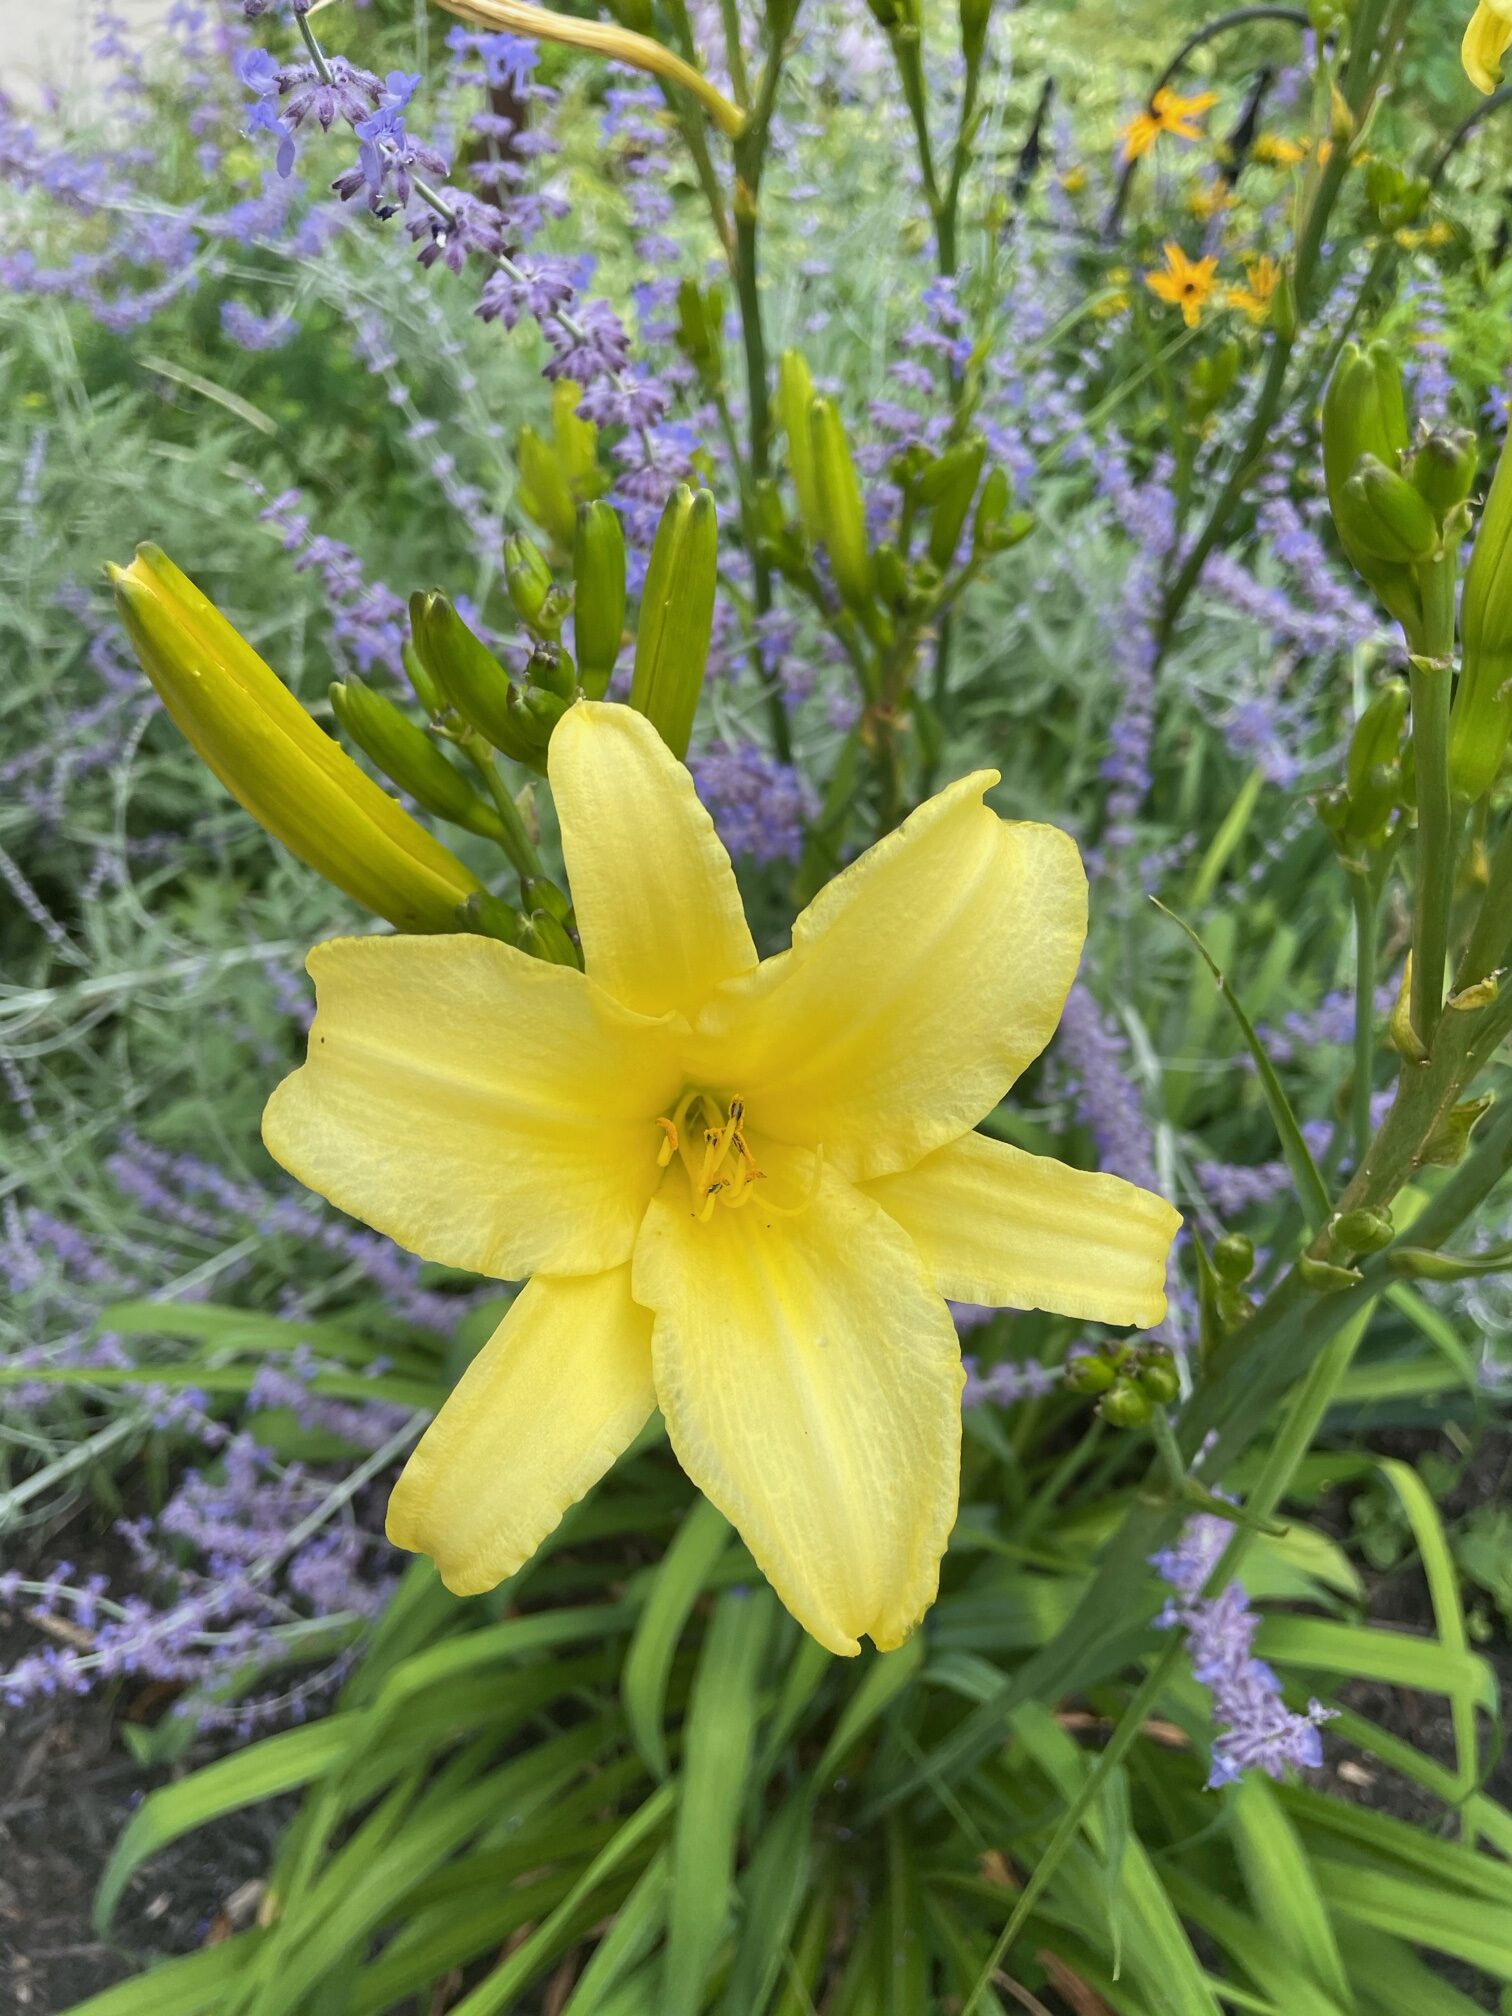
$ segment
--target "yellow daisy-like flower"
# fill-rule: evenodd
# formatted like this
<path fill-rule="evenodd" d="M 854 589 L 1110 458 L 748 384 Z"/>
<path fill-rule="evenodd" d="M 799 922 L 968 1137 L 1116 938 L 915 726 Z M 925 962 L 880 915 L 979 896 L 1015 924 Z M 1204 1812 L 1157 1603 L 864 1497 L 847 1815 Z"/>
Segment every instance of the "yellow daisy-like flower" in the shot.
<path fill-rule="evenodd" d="M 982 803 L 997 774 L 978 771 L 930 800 L 826 887 L 795 923 L 790 950 L 758 963 L 728 858 L 688 776 L 645 720 L 625 707 L 581 702 L 556 727 L 548 760 L 587 973 L 473 935 L 337 939 L 310 954 L 319 999 L 306 1063 L 274 1092 L 263 1119 L 266 1144 L 286 1169 L 337 1205 L 429 1259 L 509 1280 L 533 1276 L 415 1451 L 392 1497 L 387 1528 L 396 1544 L 432 1555 L 453 1591 L 480 1593 L 515 1571 L 660 1408 L 682 1466 L 733 1523 L 794 1616 L 836 1654 L 900 1644 L 931 1604 L 957 1508 L 962 1365 L 946 1296 L 1118 1324 L 1159 1321 L 1176 1212 L 1131 1184 L 1025 1153 L 972 1131 L 1051 1037 L 1077 966 L 1085 930 L 1086 882 L 1075 844 L 1056 828 L 1002 821 Z"/>
<path fill-rule="evenodd" d="M 1201 138 L 1201 128 L 1194 122 L 1217 102 L 1216 94 L 1211 92 L 1182 96 L 1166 87 L 1155 93 L 1146 109 L 1135 115 L 1122 134 L 1122 153 L 1125 161 L 1137 160 L 1150 151 L 1163 133 L 1182 139 L 1195 140 Z"/>
<path fill-rule="evenodd" d="M 1461 48 L 1463 66 L 1472 84 L 1483 93 L 1490 95 L 1500 84 L 1502 60 L 1512 40 L 1512 0 L 1480 0 L 1466 29 Z"/>
<path fill-rule="evenodd" d="M 1262 255 L 1245 261 L 1246 287 L 1229 289 L 1227 298 L 1230 306 L 1240 309 L 1257 325 L 1267 320 L 1271 311 L 1272 300 L 1281 277 L 1281 269 L 1277 261 L 1268 255 Z"/>
<path fill-rule="evenodd" d="M 1160 298 L 1180 308 L 1188 328 L 1198 326 L 1202 310 L 1213 293 L 1218 262 L 1212 255 L 1196 261 L 1189 260 L 1180 246 L 1169 240 L 1163 247 L 1166 264 L 1164 269 L 1147 272 L 1144 276 L 1146 286 Z"/>

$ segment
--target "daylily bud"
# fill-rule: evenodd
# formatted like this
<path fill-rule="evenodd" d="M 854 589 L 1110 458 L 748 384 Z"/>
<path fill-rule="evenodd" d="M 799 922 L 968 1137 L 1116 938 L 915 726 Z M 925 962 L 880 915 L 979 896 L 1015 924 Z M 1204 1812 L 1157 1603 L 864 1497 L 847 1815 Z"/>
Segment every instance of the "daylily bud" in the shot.
<path fill-rule="evenodd" d="M 420 660 L 453 708 L 497 749 L 520 762 L 542 768 L 541 751 L 524 733 L 511 703 L 514 691 L 508 672 L 462 620 L 444 595 L 417 593 L 409 600 L 413 641 Z"/>
<path fill-rule="evenodd" d="M 784 352 L 779 365 L 775 409 L 787 439 L 789 465 L 801 517 L 811 543 L 817 543 L 824 531 L 809 415 L 814 398 L 812 379 L 802 354 L 791 349 Z"/>
<path fill-rule="evenodd" d="M 872 601 L 871 568 L 860 484 L 841 417 L 832 401 L 818 396 L 811 403 L 809 417 L 819 504 L 818 530 L 827 549 L 835 581 L 844 602 L 862 614 L 870 609 Z"/>
<path fill-rule="evenodd" d="M 1235 1286 L 1242 1285 L 1254 1271 L 1255 1255 L 1253 1242 L 1246 1234 L 1230 1233 L 1222 1236 L 1214 1245 L 1212 1256 L 1214 1269 L 1221 1279 Z"/>
<path fill-rule="evenodd" d="M 555 634 L 549 627 L 548 601 L 552 594 L 554 585 L 551 570 L 537 546 L 525 536 L 514 534 L 506 538 L 504 545 L 505 583 L 512 605 L 523 623 L 531 628 Z M 560 628 L 560 618 L 555 627 Z"/>
<path fill-rule="evenodd" d="M 653 722 L 670 750 L 680 759 L 686 753 L 702 687 L 712 626 L 717 560 L 717 521 L 712 493 L 679 485 L 665 507 L 652 550 L 641 601 L 630 705 Z"/>
<path fill-rule="evenodd" d="M 142 546 L 129 569 L 111 568 L 119 612 L 145 671 L 190 745 L 244 808 L 297 857 L 367 908 L 406 931 L 455 931 L 458 908 L 480 884 L 463 864 L 359 768 L 317 724 L 272 671 L 201 592 L 154 546 Z"/>
<path fill-rule="evenodd" d="M 562 551 L 572 550 L 578 504 L 601 495 L 608 482 L 597 460 L 597 427 L 580 417 L 576 410 L 583 396 L 581 385 L 563 378 L 552 387 L 552 442 L 548 445 L 530 426 L 522 429 L 518 450 L 521 505 Z"/>
<path fill-rule="evenodd" d="M 1135 1377 L 1140 1390 L 1158 1404 L 1168 1404 L 1176 1399 L 1180 1392 L 1180 1377 L 1172 1353 L 1165 1346 L 1152 1346 L 1140 1353 Z"/>
<path fill-rule="evenodd" d="M 445 712 L 449 704 L 439 685 L 427 669 L 411 641 L 407 640 L 401 645 L 401 659 L 412 688 L 428 716 L 435 719 Z"/>
<path fill-rule="evenodd" d="M 980 61 L 984 48 L 992 7 L 992 0 L 960 0 L 960 28 L 963 57 L 968 66 L 974 66 Z"/>
<path fill-rule="evenodd" d="M 544 909 L 538 909 L 521 920 L 515 940 L 520 949 L 547 962 L 565 966 L 577 966 L 581 964 L 579 952 L 563 924 Z"/>
<path fill-rule="evenodd" d="M 354 677 L 345 683 L 335 682 L 329 689 L 333 710 L 342 728 L 395 784 L 428 810 L 475 833 L 497 840 L 503 831 L 497 813 L 481 800 L 428 736 L 392 702 Z"/>
<path fill-rule="evenodd" d="M 529 425 L 521 429 L 517 450 L 519 473 L 519 496 L 522 507 L 559 547 L 569 546 L 575 524 L 576 506 L 568 479 L 552 447 Z"/>
<path fill-rule="evenodd" d="M 1398 758 L 1409 709 L 1409 689 L 1404 679 L 1392 678 L 1386 681 L 1364 709 L 1351 737 L 1346 762 L 1346 778 L 1350 794 L 1354 797 L 1365 791 L 1370 774 L 1376 766 L 1392 764 Z"/>
<path fill-rule="evenodd" d="M 1371 455 L 1389 467 L 1395 467 L 1397 457 L 1409 442 L 1399 367 L 1387 347 L 1377 342 L 1365 350 L 1350 342 L 1343 349 L 1325 392 L 1322 409 L 1322 437 L 1326 483 L 1332 505 L 1363 455 Z"/>
<path fill-rule="evenodd" d="M 1451 717 L 1449 764 L 1453 790 L 1471 803 L 1483 797 L 1498 776 L 1512 725 L 1512 443 L 1503 447 L 1485 504 L 1464 583 L 1460 621 L 1462 668 Z"/>
<path fill-rule="evenodd" d="M 712 390 L 720 385 L 722 373 L 723 296 L 717 286 L 702 291 L 696 281 L 688 277 L 681 282 L 678 294 L 679 346 L 697 371 L 705 389 Z"/>
<path fill-rule="evenodd" d="M 1099 1402 L 1098 1413 L 1114 1427 L 1133 1428 L 1145 1425 L 1151 1418 L 1155 1403 L 1130 1379 L 1120 1376 Z"/>
<path fill-rule="evenodd" d="M 607 689 L 622 642 L 626 601 L 626 558 L 623 531 L 617 511 L 607 502 L 597 501 L 582 507 L 578 515 L 573 560 L 574 584 L 574 634 L 580 682 L 590 699 L 601 699 Z"/>
<path fill-rule="evenodd" d="M 516 944 L 521 920 L 519 912 L 507 902 L 487 891 L 478 891 L 473 894 L 462 907 L 460 915 L 465 926 L 476 934 L 490 937 L 510 945 Z"/>
<path fill-rule="evenodd" d="M 1102 1395 L 1110 1390 L 1117 1377 L 1116 1367 L 1111 1359 L 1102 1352 L 1084 1351 L 1066 1359 L 1065 1382 L 1070 1391 L 1089 1396 Z"/>
<path fill-rule="evenodd" d="M 885 605 L 896 612 L 902 612 L 911 599 L 911 585 L 908 573 L 896 547 L 889 543 L 880 547 L 874 557 L 874 563 L 878 593 Z"/>
<path fill-rule="evenodd" d="M 1013 501 L 1013 486 L 1007 471 L 999 465 L 988 472 L 977 501 L 973 522 L 973 553 L 996 550 L 996 537 Z"/>
<path fill-rule="evenodd" d="M 921 501 L 932 505 L 928 548 L 929 558 L 944 574 L 952 565 L 985 459 L 986 441 L 979 435 L 947 451 L 924 476 L 919 486 Z"/>
<path fill-rule="evenodd" d="M 1361 457 L 1335 505 L 1335 518 L 1342 538 L 1376 560 L 1408 566 L 1430 557 L 1439 542 L 1439 527 L 1432 510 L 1413 484 L 1369 454 Z"/>
<path fill-rule="evenodd" d="M 1370 1254 L 1383 1250 L 1396 1236 L 1390 1211 L 1369 1207 L 1361 1207 L 1335 1216 L 1330 1228 L 1338 1247 L 1352 1254 Z"/>
<path fill-rule="evenodd" d="M 1440 524 L 1467 498 L 1473 485 L 1478 465 L 1478 443 L 1475 434 L 1464 428 L 1428 434 L 1414 455 L 1408 472 L 1410 481 L 1427 503 Z"/>

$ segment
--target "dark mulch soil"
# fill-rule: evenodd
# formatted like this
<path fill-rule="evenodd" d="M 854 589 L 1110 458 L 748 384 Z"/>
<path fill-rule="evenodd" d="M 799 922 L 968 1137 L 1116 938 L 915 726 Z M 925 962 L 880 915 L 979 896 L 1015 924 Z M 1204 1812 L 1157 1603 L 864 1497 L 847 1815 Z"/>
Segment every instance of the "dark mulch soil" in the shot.
<path fill-rule="evenodd" d="M 126 1750 L 119 1730 L 124 1720 L 151 1721 L 172 1707 L 160 1692 L 129 1681 L 111 1695 L 41 1700 L 18 1709 L 0 1708 L 0 2010 L 11 2016 L 61 2016 L 78 2002 L 136 1973 L 150 1958 L 191 1951 L 246 1920 L 287 1809 L 253 1808 L 188 1837 L 156 1857 L 128 1889 L 106 1940 L 91 1924 L 92 1895 L 108 1856 L 139 1797 L 172 1774 L 145 1770 Z M 38 1580 L 26 1557 L 50 1562 L 65 1554 L 81 1577 L 122 1568 L 119 1544 L 88 1515 L 80 1514 L 62 1531 L 33 1539 L 14 1563 Z M 0 1672 L 48 1641 L 24 1615 L 24 1598 L 18 1611 L 0 1610 Z"/>
<path fill-rule="evenodd" d="M 0 2010 L 20 2016 L 62 2016 L 78 2002 L 131 1975 L 151 1958 L 191 1950 L 247 1921 L 255 1909 L 259 1882 L 291 1806 L 257 1807 L 200 1831 L 158 1855 L 129 1888 L 107 1940 L 96 1934 L 89 1917 L 94 1888 L 114 1843 L 139 1797 L 171 1773 L 145 1770 L 126 1751 L 119 1731 L 123 1720 L 151 1720 L 171 1705 L 132 1682 L 108 1697 L 63 1699 L 0 1712 Z M 1361 1681 L 1345 1689 L 1350 1705 L 1437 1760 L 1453 1761 L 1453 1732 L 1444 1700 Z M 1336 1795 L 1437 1829 L 1444 1825 L 1440 1808 L 1411 1782 L 1333 1744 L 1323 1784 Z M 1512 1482 L 1512 1434 L 1497 1430 L 1484 1434 L 1443 1507 L 1447 1520 L 1505 1497 Z M 1432 1630 L 1432 1612 L 1420 1570 L 1411 1566 L 1382 1575 L 1367 1572 L 1368 1612 L 1375 1623 L 1418 1633 Z M 102 1522 L 83 1512 L 63 1531 L 35 1537 L 28 1551 L 41 1561 L 70 1557 L 80 1575 L 119 1570 L 118 1546 Z M 0 1672 L 37 1647 L 37 1629 L 24 1616 L 0 1610 Z M 1372 1448 L 1411 1461 L 1448 1443 L 1436 1430 L 1372 1435 Z M 1498 1991 L 1470 1970 L 1446 1962 L 1442 1971 L 1483 2007 L 1499 2010 Z M 1501 1635 L 1484 1648 L 1512 1699 L 1512 1649 Z M 1512 1805 L 1511 1749 L 1498 1760 L 1486 1789 Z M 1342 1498 L 1322 1509 L 1322 1522 L 1348 1540 L 1348 1505 Z"/>

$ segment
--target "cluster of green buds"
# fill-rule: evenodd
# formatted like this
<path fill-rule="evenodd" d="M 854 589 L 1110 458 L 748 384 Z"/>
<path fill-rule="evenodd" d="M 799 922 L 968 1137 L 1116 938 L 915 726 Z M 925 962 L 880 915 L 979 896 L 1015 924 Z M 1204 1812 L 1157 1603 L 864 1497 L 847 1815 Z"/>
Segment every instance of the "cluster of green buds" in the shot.
<path fill-rule="evenodd" d="M 1358 863 L 1385 850 L 1397 833 L 1399 811 L 1414 804 L 1414 780 L 1411 743 L 1405 738 L 1410 704 L 1407 682 L 1396 676 L 1384 682 L 1361 713 L 1348 746 L 1344 781 L 1320 798 L 1318 812 L 1346 863 Z"/>
<path fill-rule="evenodd" d="M 1033 527 L 1031 515 L 1014 509 L 1011 481 L 1001 466 L 986 470 L 986 441 L 972 435 L 937 454 L 916 445 L 902 450 L 890 470 L 903 498 L 896 540 L 871 547 L 859 478 L 842 416 L 832 400 L 816 393 L 805 358 L 791 349 L 780 360 L 775 410 L 786 441 L 788 465 L 798 506 L 796 522 L 790 521 L 774 484 L 764 485 L 757 505 L 763 552 L 774 567 L 815 599 L 821 598 L 812 553 L 823 545 L 846 622 L 879 649 L 889 648 L 901 633 L 925 624 L 991 556 L 1020 542 Z M 971 526 L 969 557 L 958 560 L 967 523 Z"/>
<path fill-rule="evenodd" d="M 1084 1351 L 1068 1359 L 1065 1374 L 1066 1384 L 1074 1393 L 1097 1398 L 1097 1414 L 1115 1428 L 1137 1428 L 1149 1422 L 1156 1408 L 1172 1403 L 1180 1393 L 1180 1375 L 1172 1351 L 1165 1345 L 1149 1342 L 1134 1344 L 1126 1340 L 1108 1340 L 1095 1349 Z"/>
<path fill-rule="evenodd" d="M 354 675 L 333 683 L 328 692 L 337 725 L 378 771 L 427 812 L 500 847 L 518 876 L 519 907 L 486 890 L 478 877 L 348 756 L 202 593 L 154 547 L 141 547 L 131 567 L 110 569 L 124 626 L 169 713 L 204 762 L 274 838 L 360 904 L 406 931 L 469 931 L 498 938 L 556 964 L 582 963 L 571 906 L 541 867 L 531 784 L 514 794 L 497 766 L 497 755 L 544 775 L 552 731 L 575 700 L 605 696 L 624 642 L 627 556 L 619 516 L 600 498 L 573 506 L 570 588 L 531 539 L 514 534 L 504 546 L 505 587 L 530 649 L 522 674 L 514 675 L 439 591 L 413 595 L 403 663 L 426 719 L 423 727 L 400 703 Z M 715 507 L 710 493 L 681 487 L 668 502 L 654 543 L 641 605 L 630 697 L 679 757 L 685 755 L 702 686 L 712 628 L 717 559 Z M 574 620 L 571 650 L 563 632 L 570 614 Z"/>
<path fill-rule="evenodd" d="M 1440 659 L 1452 648 L 1457 553 L 1470 523 L 1469 497 L 1477 470 L 1477 438 L 1467 430 L 1423 430 L 1412 440 L 1398 363 L 1392 350 L 1379 340 L 1366 347 L 1346 344 L 1330 380 L 1323 404 L 1324 471 L 1330 506 L 1340 540 L 1351 563 L 1401 625 L 1412 655 Z"/>
<path fill-rule="evenodd" d="M 581 386 L 565 378 L 553 384 L 549 440 L 528 424 L 521 431 L 517 448 L 520 507 L 547 536 L 556 553 L 564 557 L 573 551 L 579 507 L 603 496 L 610 486 L 610 476 L 597 459 L 597 425 L 580 417 L 577 410 L 583 395 Z"/>
<path fill-rule="evenodd" d="M 1431 196 L 1432 188 L 1427 176 L 1410 175 L 1401 167 L 1381 155 L 1370 160 L 1366 168 L 1364 182 L 1366 197 L 1382 230 L 1391 233 L 1410 227 L 1423 213 Z"/>
<path fill-rule="evenodd" d="M 1229 1233 L 1216 1240 L 1210 1255 L 1198 1244 L 1199 1298 L 1204 1355 L 1218 1340 L 1239 1329 L 1253 1315 L 1256 1305 L 1247 1288 L 1255 1269 L 1255 1252 L 1252 1240 L 1243 1233 Z"/>

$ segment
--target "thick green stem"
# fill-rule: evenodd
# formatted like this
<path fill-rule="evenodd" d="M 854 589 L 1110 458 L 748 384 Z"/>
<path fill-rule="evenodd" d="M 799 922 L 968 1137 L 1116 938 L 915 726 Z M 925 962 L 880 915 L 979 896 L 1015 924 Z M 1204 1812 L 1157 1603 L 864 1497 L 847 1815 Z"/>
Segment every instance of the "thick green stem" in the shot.
<path fill-rule="evenodd" d="M 1448 742 L 1451 676 L 1448 656 L 1410 659 L 1412 731 L 1418 805 L 1417 872 L 1414 892 L 1411 1020 L 1423 1046 L 1432 1047 L 1442 1009 L 1455 857 L 1454 819 L 1448 776 Z"/>
<path fill-rule="evenodd" d="M 1354 1163 L 1357 1168 L 1365 1157 L 1372 1131 L 1371 1111 L 1375 1050 L 1375 1005 L 1378 890 L 1368 868 L 1351 872 L 1350 881 L 1355 923 L 1355 951 L 1353 1073 L 1351 1092 L 1351 1135 Z"/>
<path fill-rule="evenodd" d="M 477 738 L 473 736 L 461 745 L 477 771 L 495 806 L 505 829 L 499 843 L 522 878 L 539 878 L 545 874 L 544 866 L 526 828 L 517 804 L 500 774 L 492 756 L 479 746 Z"/>

